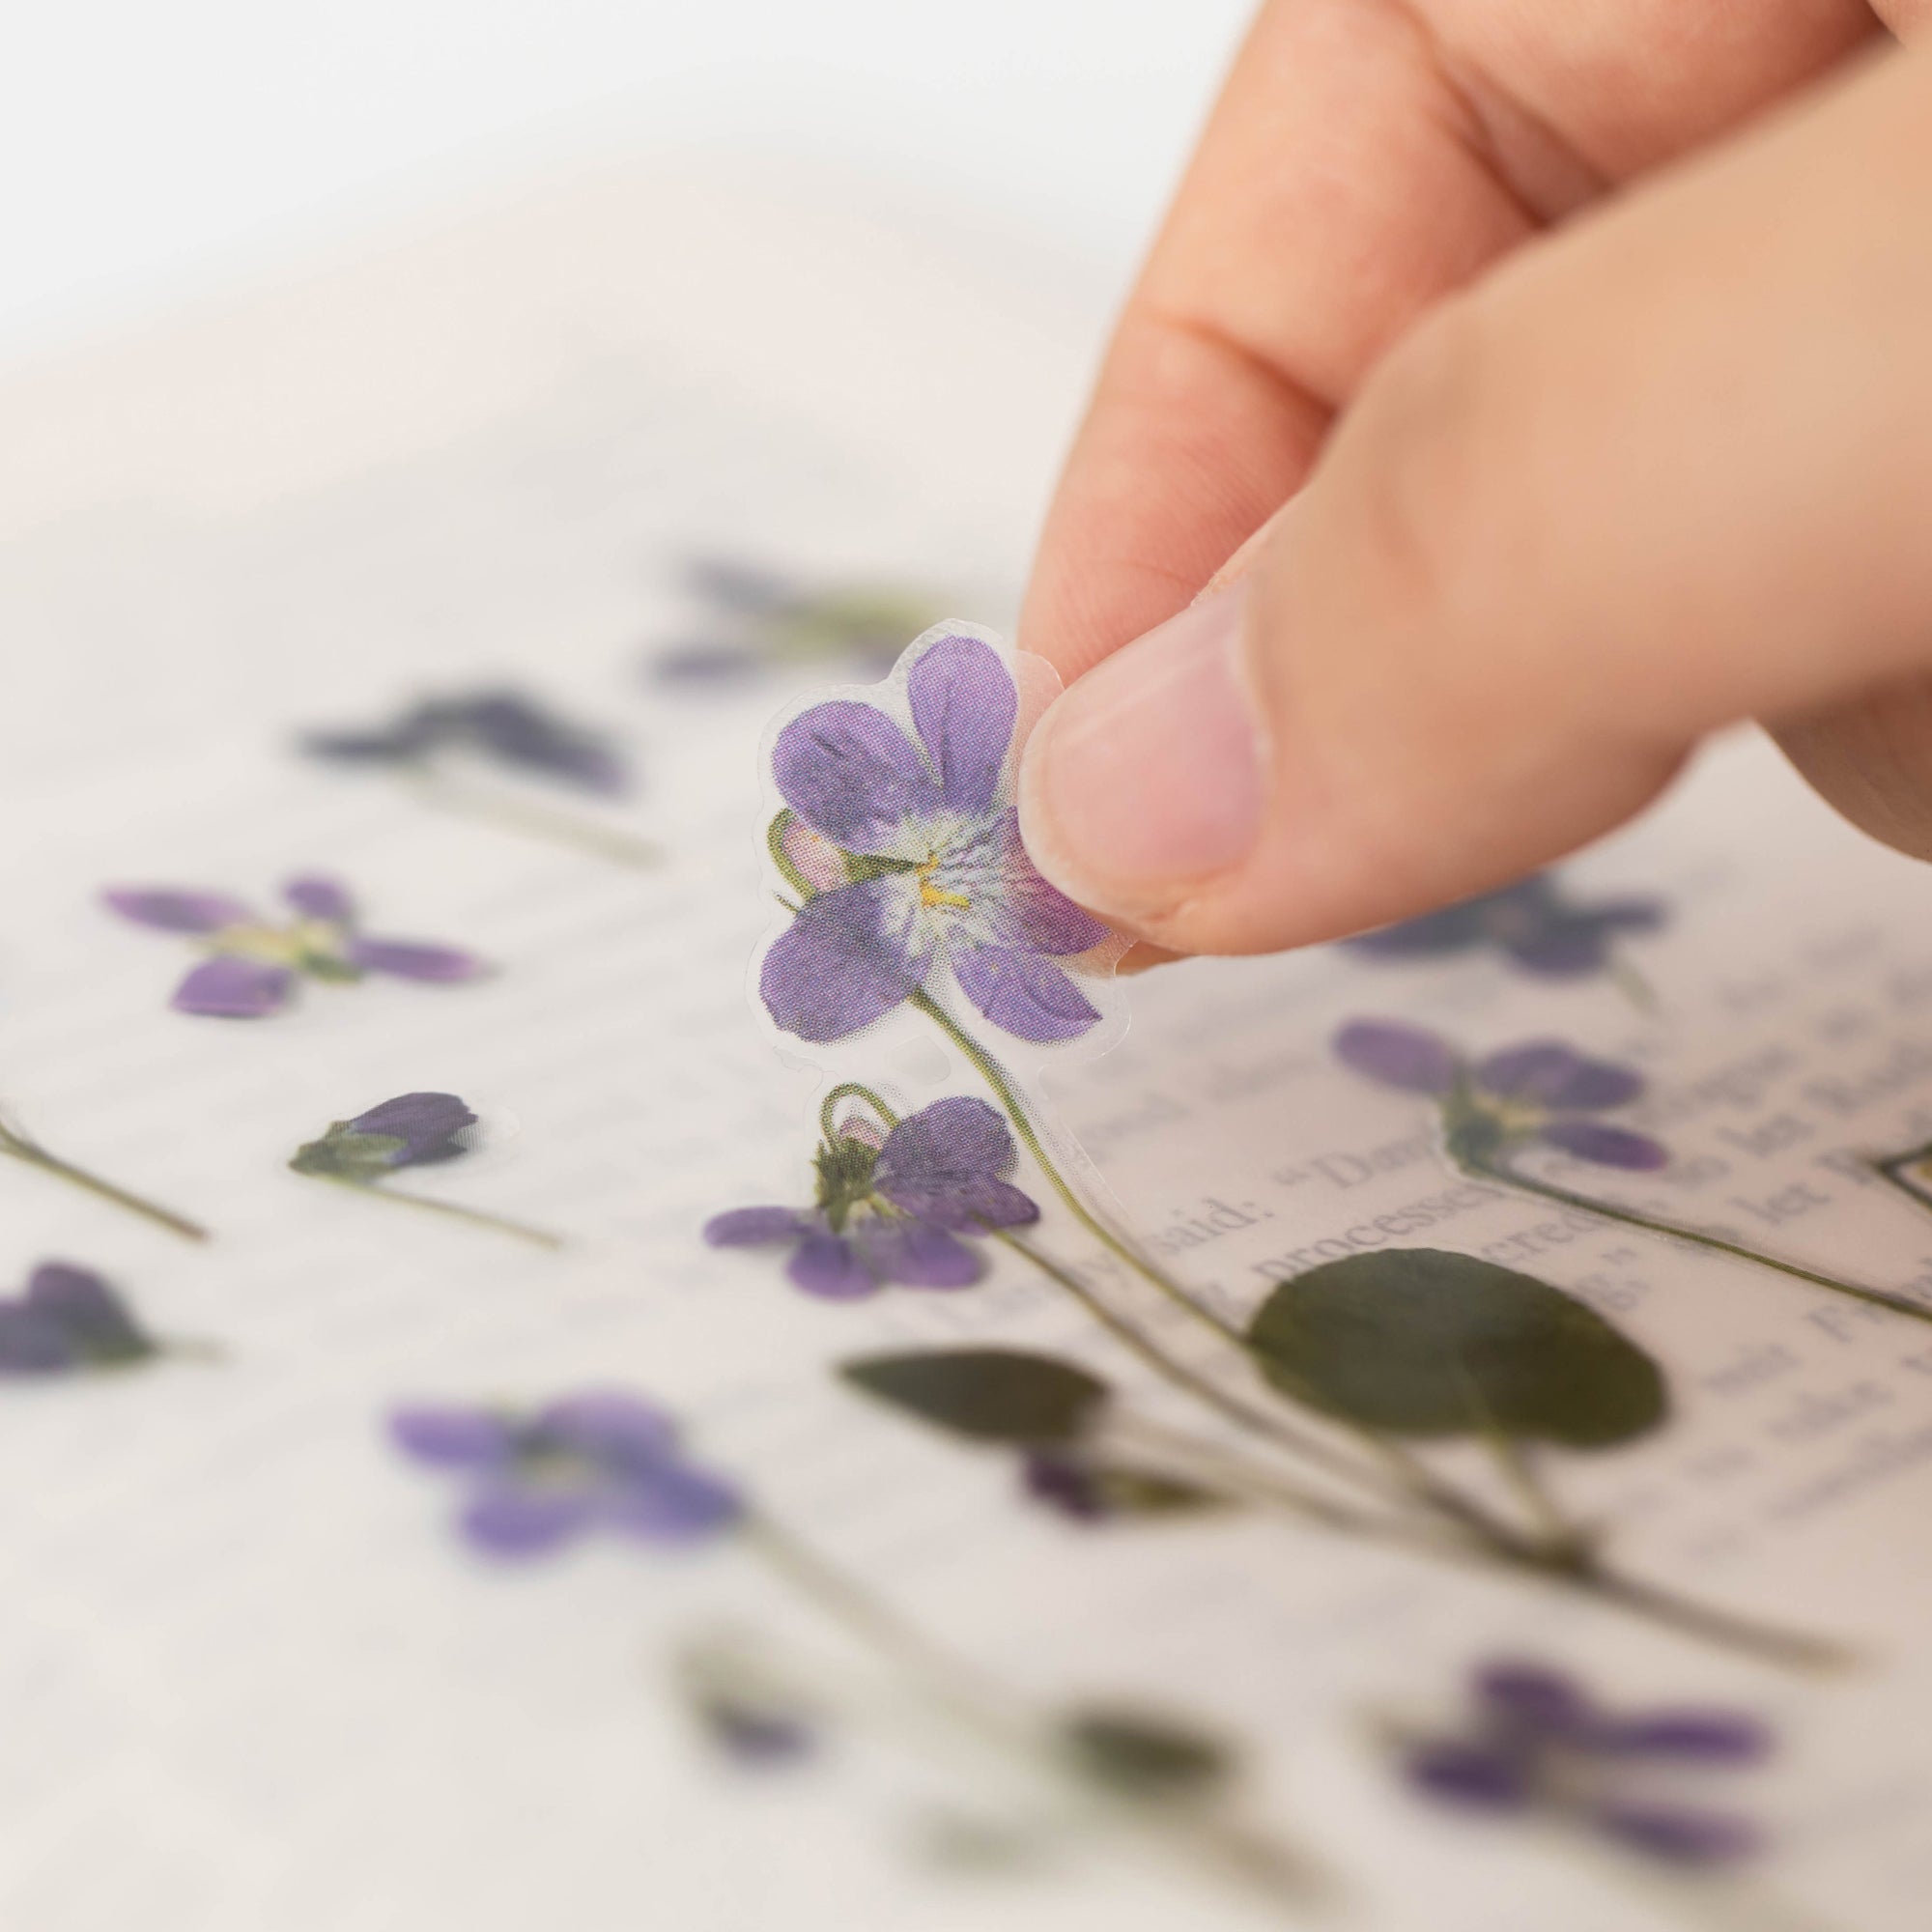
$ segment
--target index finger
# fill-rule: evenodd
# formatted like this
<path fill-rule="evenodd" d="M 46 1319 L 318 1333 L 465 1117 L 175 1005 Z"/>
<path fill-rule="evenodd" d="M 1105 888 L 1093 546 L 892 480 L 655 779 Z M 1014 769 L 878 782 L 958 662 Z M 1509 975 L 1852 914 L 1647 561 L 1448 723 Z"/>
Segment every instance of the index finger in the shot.
<path fill-rule="evenodd" d="M 1492 0 L 1268 0 L 1250 31 L 1165 226 L 1124 310 L 1045 526 L 1020 624 L 1021 642 L 1072 678 L 1186 605 L 1226 558 L 1300 486 L 1335 412 L 1417 313 L 1607 188 L 1707 140 L 1802 85 L 1884 28 L 1865 0 L 1767 0 L 1751 9 L 1723 0 L 1571 0 L 1552 8 Z"/>

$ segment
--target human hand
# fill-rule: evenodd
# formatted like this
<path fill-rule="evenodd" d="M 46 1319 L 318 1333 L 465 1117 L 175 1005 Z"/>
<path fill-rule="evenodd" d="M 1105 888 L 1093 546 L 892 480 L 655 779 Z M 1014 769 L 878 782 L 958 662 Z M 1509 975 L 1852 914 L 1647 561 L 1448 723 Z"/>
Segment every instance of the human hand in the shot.
<path fill-rule="evenodd" d="M 1029 849 L 1062 889 L 1158 946 L 1180 952 L 1262 952 L 1358 931 L 1498 886 L 1614 826 L 1658 794 L 1703 734 L 1740 718 L 1765 719 L 1805 777 L 1864 829 L 1921 858 L 1932 851 L 1932 54 L 1892 43 L 1932 22 L 1932 0 L 1272 0 L 1263 11 L 1126 311 L 1048 521 L 1019 633 L 1071 682 L 1027 747 L 1020 800 Z"/>

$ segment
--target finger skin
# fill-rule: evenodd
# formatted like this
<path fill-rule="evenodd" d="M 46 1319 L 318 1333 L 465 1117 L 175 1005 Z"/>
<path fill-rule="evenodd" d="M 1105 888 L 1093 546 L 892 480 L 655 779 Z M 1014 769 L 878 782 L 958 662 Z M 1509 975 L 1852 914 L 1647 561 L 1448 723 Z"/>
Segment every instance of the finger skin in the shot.
<path fill-rule="evenodd" d="M 1569 0 L 1540 7 L 1510 0 L 1274 0 L 1260 14 L 1120 326 L 1044 528 L 1019 630 L 1022 642 L 1072 678 L 1190 601 L 1226 558 L 1302 483 L 1333 419 L 1383 354 L 1430 306 L 1552 222 L 1785 97 L 1881 30 L 1860 0 Z"/>
<path fill-rule="evenodd" d="M 1353 932 L 1496 885 L 1563 854 L 1641 808 L 1708 730 L 1751 715 L 1778 720 L 1813 774 L 1828 777 L 1830 732 L 1861 716 L 1932 668 L 1932 57 L 1893 51 L 1528 249 L 1421 323 L 1371 374 L 1248 574 L 1243 647 L 1269 751 L 1264 826 L 1246 860 L 1206 880 L 1070 879 L 1051 824 L 1037 828 L 1057 882 L 1176 951 L 1249 952 Z M 1130 666 L 1124 658 L 1061 700 L 1068 720 Z M 1159 814 L 1161 772 L 1135 773 L 1145 811 Z M 1036 742 L 1049 750 L 1068 726 L 1051 714 Z"/>

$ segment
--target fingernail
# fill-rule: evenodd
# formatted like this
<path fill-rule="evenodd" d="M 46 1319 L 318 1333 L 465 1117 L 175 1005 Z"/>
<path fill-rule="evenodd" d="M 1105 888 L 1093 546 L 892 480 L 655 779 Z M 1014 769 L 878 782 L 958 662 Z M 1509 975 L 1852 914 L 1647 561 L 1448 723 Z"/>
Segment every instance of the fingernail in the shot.
<path fill-rule="evenodd" d="M 1238 660 L 1246 583 L 1239 582 L 1196 603 L 1087 673 L 1050 707 L 1027 746 L 1020 781 L 1020 818 L 1029 852 L 1049 880 L 1084 905 L 1126 918 L 1162 910 L 1190 888 L 1242 861 L 1260 834 L 1265 800 L 1263 733 Z"/>

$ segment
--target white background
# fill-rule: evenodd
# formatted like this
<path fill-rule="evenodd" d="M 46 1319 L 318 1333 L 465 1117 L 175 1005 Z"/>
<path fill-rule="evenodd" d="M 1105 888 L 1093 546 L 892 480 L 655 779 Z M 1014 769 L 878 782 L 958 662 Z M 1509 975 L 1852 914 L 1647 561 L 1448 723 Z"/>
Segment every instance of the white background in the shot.
<path fill-rule="evenodd" d="M 725 142 L 843 157 L 1009 219 L 1056 232 L 1112 274 L 1123 274 L 1156 218 L 1248 14 L 1250 0 L 978 0 L 969 8 L 907 0 L 336 0 L 323 7 L 257 0 L 65 0 L 10 9 L 0 88 L 0 353 L 7 359 L 345 239 L 520 169 L 599 150 Z"/>

